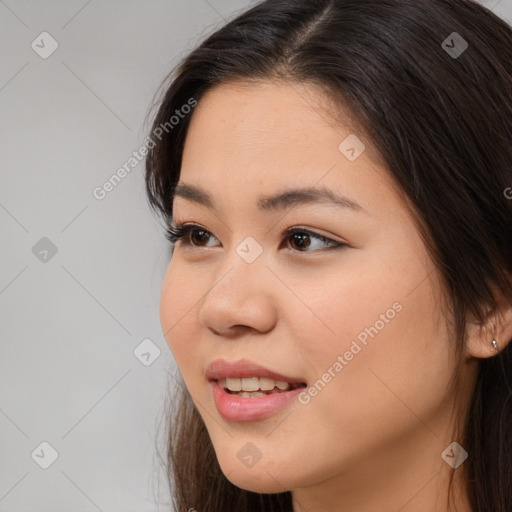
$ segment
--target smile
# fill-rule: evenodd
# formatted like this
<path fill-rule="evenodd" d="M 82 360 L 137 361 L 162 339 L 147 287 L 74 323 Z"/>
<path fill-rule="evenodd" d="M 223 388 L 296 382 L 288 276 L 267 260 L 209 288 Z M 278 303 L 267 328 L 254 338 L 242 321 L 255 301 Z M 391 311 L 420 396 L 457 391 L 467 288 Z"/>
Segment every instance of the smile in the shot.
<path fill-rule="evenodd" d="M 268 377 L 248 377 L 244 378 L 232 377 L 218 379 L 219 386 L 223 387 L 230 394 L 234 394 L 241 397 L 247 398 L 252 397 L 265 396 L 272 394 L 282 393 L 298 387 L 303 387 L 303 384 L 295 384 L 273 379 Z"/>
<path fill-rule="evenodd" d="M 232 391 L 223 387 L 218 381 L 209 382 L 212 388 L 215 405 L 220 415 L 226 420 L 232 422 L 244 422 L 262 420 L 272 416 L 295 400 L 302 391 L 305 385 L 300 385 L 297 387 L 286 390 L 281 390 L 276 386 L 272 390 L 260 391 Z"/>

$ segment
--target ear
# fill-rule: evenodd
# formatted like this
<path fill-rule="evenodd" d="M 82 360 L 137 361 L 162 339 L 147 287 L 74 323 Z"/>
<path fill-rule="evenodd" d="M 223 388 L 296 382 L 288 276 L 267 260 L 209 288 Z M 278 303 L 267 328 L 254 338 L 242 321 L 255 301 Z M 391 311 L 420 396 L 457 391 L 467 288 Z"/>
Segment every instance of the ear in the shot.
<path fill-rule="evenodd" d="M 494 356 L 505 348 L 512 341 L 512 302 L 506 299 L 501 292 L 494 288 L 495 296 L 499 307 L 495 310 L 490 310 L 487 314 L 485 321 L 483 325 L 478 322 L 474 319 L 469 319 L 466 324 L 466 344 L 465 349 L 468 356 L 475 358 L 486 358 Z M 498 349 L 493 346 L 493 340 L 496 341 Z"/>

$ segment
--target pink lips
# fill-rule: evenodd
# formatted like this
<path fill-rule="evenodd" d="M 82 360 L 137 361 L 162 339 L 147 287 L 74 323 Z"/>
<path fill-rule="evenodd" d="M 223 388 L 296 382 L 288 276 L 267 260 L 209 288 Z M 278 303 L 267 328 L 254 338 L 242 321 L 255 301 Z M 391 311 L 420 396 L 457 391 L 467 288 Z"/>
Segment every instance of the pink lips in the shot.
<path fill-rule="evenodd" d="M 233 377 L 243 378 L 248 377 L 266 377 L 292 384 L 300 384 L 304 382 L 302 379 L 283 375 L 246 360 L 241 360 L 231 363 L 222 359 L 218 359 L 209 364 L 205 373 L 212 387 L 214 401 L 218 411 L 227 421 L 242 422 L 260 420 L 270 417 L 283 407 L 291 402 L 305 389 L 300 387 L 279 393 L 256 397 L 242 397 L 228 393 L 217 381 L 222 378 Z"/>
<path fill-rule="evenodd" d="M 267 418 L 271 416 L 294 399 L 303 391 L 302 387 L 280 393 L 271 394 L 264 396 L 249 398 L 240 397 L 236 395 L 231 395 L 214 380 L 212 383 L 214 399 L 218 411 L 227 421 L 238 422 L 243 422 L 259 420 Z"/>
<path fill-rule="evenodd" d="M 283 375 L 269 370 L 266 368 L 257 364 L 244 359 L 242 359 L 236 362 L 231 362 L 221 359 L 217 359 L 208 365 L 205 372 L 207 380 L 219 380 L 220 378 L 235 377 L 241 378 L 248 377 L 266 377 L 281 381 L 287 382 L 293 384 L 299 384 L 305 381 L 301 379 Z"/>

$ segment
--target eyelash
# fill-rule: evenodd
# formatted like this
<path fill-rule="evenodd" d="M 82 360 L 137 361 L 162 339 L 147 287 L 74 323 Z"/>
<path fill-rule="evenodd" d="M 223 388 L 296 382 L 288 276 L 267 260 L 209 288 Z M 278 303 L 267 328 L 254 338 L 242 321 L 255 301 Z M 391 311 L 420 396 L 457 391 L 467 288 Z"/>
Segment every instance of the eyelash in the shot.
<path fill-rule="evenodd" d="M 166 238 L 171 244 L 175 244 L 177 241 L 182 240 L 182 244 L 194 248 L 208 248 L 201 246 L 197 246 L 191 243 L 189 235 L 197 230 L 205 233 L 205 234 L 213 236 L 213 234 L 199 225 L 195 224 L 174 224 L 168 226 L 166 230 Z M 346 245 L 303 228 L 295 227 L 287 230 L 284 234 L 285 237 L 290 237 L 298 233 L 307 235 L 320 240 L 326 244 L 335 244 L 327 249 L 335 249 L 348 246 Z M 294 252 L 318 252 L 318 250 L 308 251 L 307 250 L 303 251 L 294 250 Z"/>

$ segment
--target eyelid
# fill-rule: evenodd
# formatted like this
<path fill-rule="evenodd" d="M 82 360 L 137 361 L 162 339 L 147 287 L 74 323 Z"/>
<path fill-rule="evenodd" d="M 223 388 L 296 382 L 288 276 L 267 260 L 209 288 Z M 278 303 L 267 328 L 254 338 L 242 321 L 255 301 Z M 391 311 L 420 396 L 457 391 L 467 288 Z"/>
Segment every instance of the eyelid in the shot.
<path fill-rule="evenodd" d="M 182 223 L 172 220 L 170 224 L 167 228 L 167 232 L 166 233 L 167 239 L 173 243 L 180 241 L 185 237 L 190 234 L 190 232 L 195 230 L 199 231 L 203 231 L 210 235 L 218 240 L 213 234 L 212 232 L 207 229 L 203 226 L 199 224 L 191 222 L 186 222 Z M 195 246 L 188 243 L 184 245 L 188 245 L 196 249 L 200 249 L 205 248 L 200 246 Z"/>
<path fill-rule="evenodd" d="M 284 235 L 296 232 L 304 232 L 319 238 L 322 238 L 329 241 L 334 243 L 348 245 L 345 241 L 336 240 L 331 237 L 335 235 L 332 235 L 323 233 L 323 234 L 319 232 L 314 230 L 314 228 L 310 228 L 300 225 L 289 228 L 283 233 Z"/>
<path fill-rule="evenodd" d="M 329 237 L 316 232 L 308 228 L 300 226 L 293 226 L 285 231 L 282 235 L 284 240 L 296 233 L 303 233 L 315 239 L 320 240 L 327 245 L 331 245 L 321 250 L 301 251 L 292 249 L 287 244 L 286 251 L 296 253 L 313 253 L 329 251 L 330 250 L 348 246 L 348 244 L 333 239 Z M 168 234 L 167 238 L 173 243 L 182 239 L 195 230 L 199 231 L 203 231 L 213 238 L 218 239 L 213 233 L 201 225 L 193 222 L 176 223 L 173 221 L 167 232 Z M 197 246 L 188 242 L 184 244 L 194 249 L 206 249 L 212 246 Z"/>
<path fill-rule="evenodd" d="M 298 226 L 287 229 L 283 235 L 286 238 L 295 234 L 296 233 L 303 233 L 308 235 L 312 238 L 319 240 L 325 244 L 329 247 L 325 247 L 323 251 L 334 249 L 348 245 L 333 239 L 328 236 L 324 235 L 305 227 Z M 313 250 L 311 251 L 292 251 L 295 252 L 313 252 L 311 253 L 323 252 L 319 250 Z"/>

